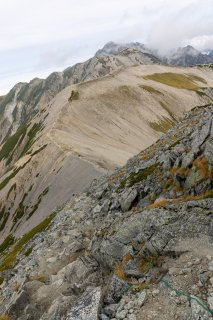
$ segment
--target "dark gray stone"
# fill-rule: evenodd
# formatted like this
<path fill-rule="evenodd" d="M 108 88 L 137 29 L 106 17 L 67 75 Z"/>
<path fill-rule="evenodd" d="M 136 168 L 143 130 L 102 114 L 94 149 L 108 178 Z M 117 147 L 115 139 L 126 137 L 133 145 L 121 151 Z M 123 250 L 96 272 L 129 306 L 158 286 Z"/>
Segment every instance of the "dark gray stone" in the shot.
<path fill-rule="evenodd" d="M 88 288 L 84 293 L 78 300 L 75 307 L 74 307 L 68 315 L 67 320 L 98 320 L 99 311 L 101 306 L 101 289 L 102 288 L 99 287 L 95 288 Z"/>

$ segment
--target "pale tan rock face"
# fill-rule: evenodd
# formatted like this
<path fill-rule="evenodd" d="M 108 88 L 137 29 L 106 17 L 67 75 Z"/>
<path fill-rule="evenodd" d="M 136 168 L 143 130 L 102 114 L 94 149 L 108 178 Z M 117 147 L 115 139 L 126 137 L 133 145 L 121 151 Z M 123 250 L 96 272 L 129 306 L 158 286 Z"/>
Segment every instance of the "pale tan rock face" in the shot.
<path fill-rule="evenodd" d="M 187 111 L 198 105 L 204 105 L 211 102 L 213 82 L 213 72 L 205 68 L 181 68 L 150 64 L 150 65 L 131 66 L 115 71 L 117 67 L 113 66 L 110 74 L 96 79 L 86 81 L 76 85 L 68 85 L 51 100 L 46 103 L 44 98 L 40 103 L 38 112 L 31 121 L 28 131 L 32 128 L 33 124 L 42 122 L 42 128 L 36 135 L 34 142 L 28 151 L 30 152 L 19 159 L 20 150 L 26 143 L 27 135 L 14 153 L 12 162 L 10 163 L 11 171 L 6 173 L 9 167 L 5 165 L 6 160 L 0 161 L 1 182 L 13 172 L 13 166 L 20 169 L 1 190 L 0 200 L 5 211 L 10 213 L 7 223 L 1 233 L 2 240 L 11 230 L 18 236 L 29 230 L 50 213 L 63 205 L 74 194 L 78 193 L 88 186 L 91 181 L 102 173 L 124 164 L 131 157 L 152 144 Z M 203 78 L 204 82 L 197 81 L 193 82 L 200 88 L 205 87 L 208 93 L 200 95 L 194 90 L 181 89 L 155 81 L 144 79 L 148 75 L 152 75 L 156 73 L 168 73 L 192 75 Z M 13 220 L 21 203 L 24 207 L 15 225 Z M 133 60 L 125 57 L 120 57 L 124 65 L 131 65 Z M 73 90 L 78 92 L 78 97 L 70 102 L 69 99 Z M 94 78 L 98 76 L 96 72 Z M 46 145 L 44 149 L 39 149 Z"/>

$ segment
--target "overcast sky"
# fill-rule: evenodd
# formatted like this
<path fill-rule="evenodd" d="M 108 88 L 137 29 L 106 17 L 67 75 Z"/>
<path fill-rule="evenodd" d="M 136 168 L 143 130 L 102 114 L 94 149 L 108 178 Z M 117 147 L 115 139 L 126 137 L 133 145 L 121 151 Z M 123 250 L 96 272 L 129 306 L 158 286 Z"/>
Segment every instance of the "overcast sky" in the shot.
<path fill-rule="evenodd" d="M 0 95 L 4 94 L 18 82 L 27 81 L 35 77 L 45 77 L 52 71 L 61 70 L 70 65 L 85 60 L 91 56 L 108 41 L 122 42 L 139 41 L 153 48 L 158 48 L 163 54 L 175 47 L 191 44 L 200 50 L 213 49 L 213 0 L 108 0 L 0 0 Z"/>

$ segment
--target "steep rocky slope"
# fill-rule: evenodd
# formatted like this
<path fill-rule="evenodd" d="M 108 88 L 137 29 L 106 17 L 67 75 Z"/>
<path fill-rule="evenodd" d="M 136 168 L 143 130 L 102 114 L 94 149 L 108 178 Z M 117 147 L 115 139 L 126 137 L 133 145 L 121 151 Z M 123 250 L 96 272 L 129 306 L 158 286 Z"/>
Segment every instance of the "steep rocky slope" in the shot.
<path fill-rule="evenodd" d="M 81 192 L 96 177 L 100 176 L 104 170 L 111 170 L 118 165 L 123 165 L 127 159 L 153 143 L 166 131 L 182 118 L 184 113 L 195 106 L 208 104 L 212 102 L 213 73 L 211 68 L 177 68 L 158 65 L 143 65 L 139 66 L 128 67 L 101 78 L 69 86 L 56 95 L 49 103 L 43 105 L 31 120 L 19 127 L 15 134 L 10 137 L 2 144 L 0 152 L 0 164 L 1 176 L 0 183 L 1 219 L 0 223 L 1 241 L 11 232 L 18 236 L 35 226 L 53 211 L 62 206 L 72 195 Z"/>
<path fill-rule="evenodd" d="M 0 143 L 9 134 L 15 133 L 19 126 L 31 120 L 35 114 L 41 110 L 43 105 L 49 102 L 58 93 L 70 84 L 74 84 L 91 79 L 94 79 L 108 74 L 113 71 L 127 66 L 145 64 L 151 64 L 157 60 L 156 58 L 147 56 L 146 54 L 133 48 L 126 48 L 124 51 L 102 56 L 96 56 L 82 63 L 80 63 L 68 68 L 62 72 L 54 72 L 46 79 L 34 79 L 29 83 L 19 83 L 5 96 L 3 100 L 0 99 L 0 113 L 1 117 L 0 122 L 1 129 L 0 136 Z"/>
<path fill-rule="evenodd" d="M 125 166 L 93 182 L 84 194 L 72 198 L 62 210 L 53 214 L 30 232 L 26 234 L 13 245 L 14 240 L 12 236 L 8 237 L 1 247 L 1 308 L 2 318 L 8 314 L 11 319 L 21 320 L 30 319 L 102 320 L 117 319 L 137 320 L 144 319 L 159 319 L 163 320 L 180 319 L 212 319 L 213 311 L 213 213 L 212 209 L 213 199 L 213 105 L 202 107 L 196 107 L 154 144 L 129 160 Z"/>

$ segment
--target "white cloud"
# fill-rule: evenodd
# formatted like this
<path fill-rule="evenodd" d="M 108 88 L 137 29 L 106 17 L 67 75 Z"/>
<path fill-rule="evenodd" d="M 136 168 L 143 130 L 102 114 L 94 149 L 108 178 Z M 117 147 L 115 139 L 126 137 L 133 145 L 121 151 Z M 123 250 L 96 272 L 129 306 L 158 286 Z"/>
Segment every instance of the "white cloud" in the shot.
<path fill-rule="evenodd" d="M 13 72 L 18 66 L 18 70 L 25 69 L 26 79 L 31 72 L 35 76 L 39 76 L 50 69 L 59 68 L 63 69 L 66 64 L 87 58 L 108 41 L 139 41 L 146 42 L 154 48 L 160 48 L 161 52 L 165 52 L 174 47 L 189 43 L 203 50 L 213 48 L 213 20 L 211 16 L 213 9 L 213 4 L 212 0 L 162 0 L 79 0 L 39 0 L 35 1 L 29 0 L 9 0 L 0 2 L 0 69 L 7 70 L 8 77 L 12 71 L 16 77 L 24 75 L 19 72 Z M 5 82 L 4 78 L 0 77 L 0 88 L 10 87 L 13 83 Z M 19 56 L 17 60 L 17 52 L 19 52 Z"/>

